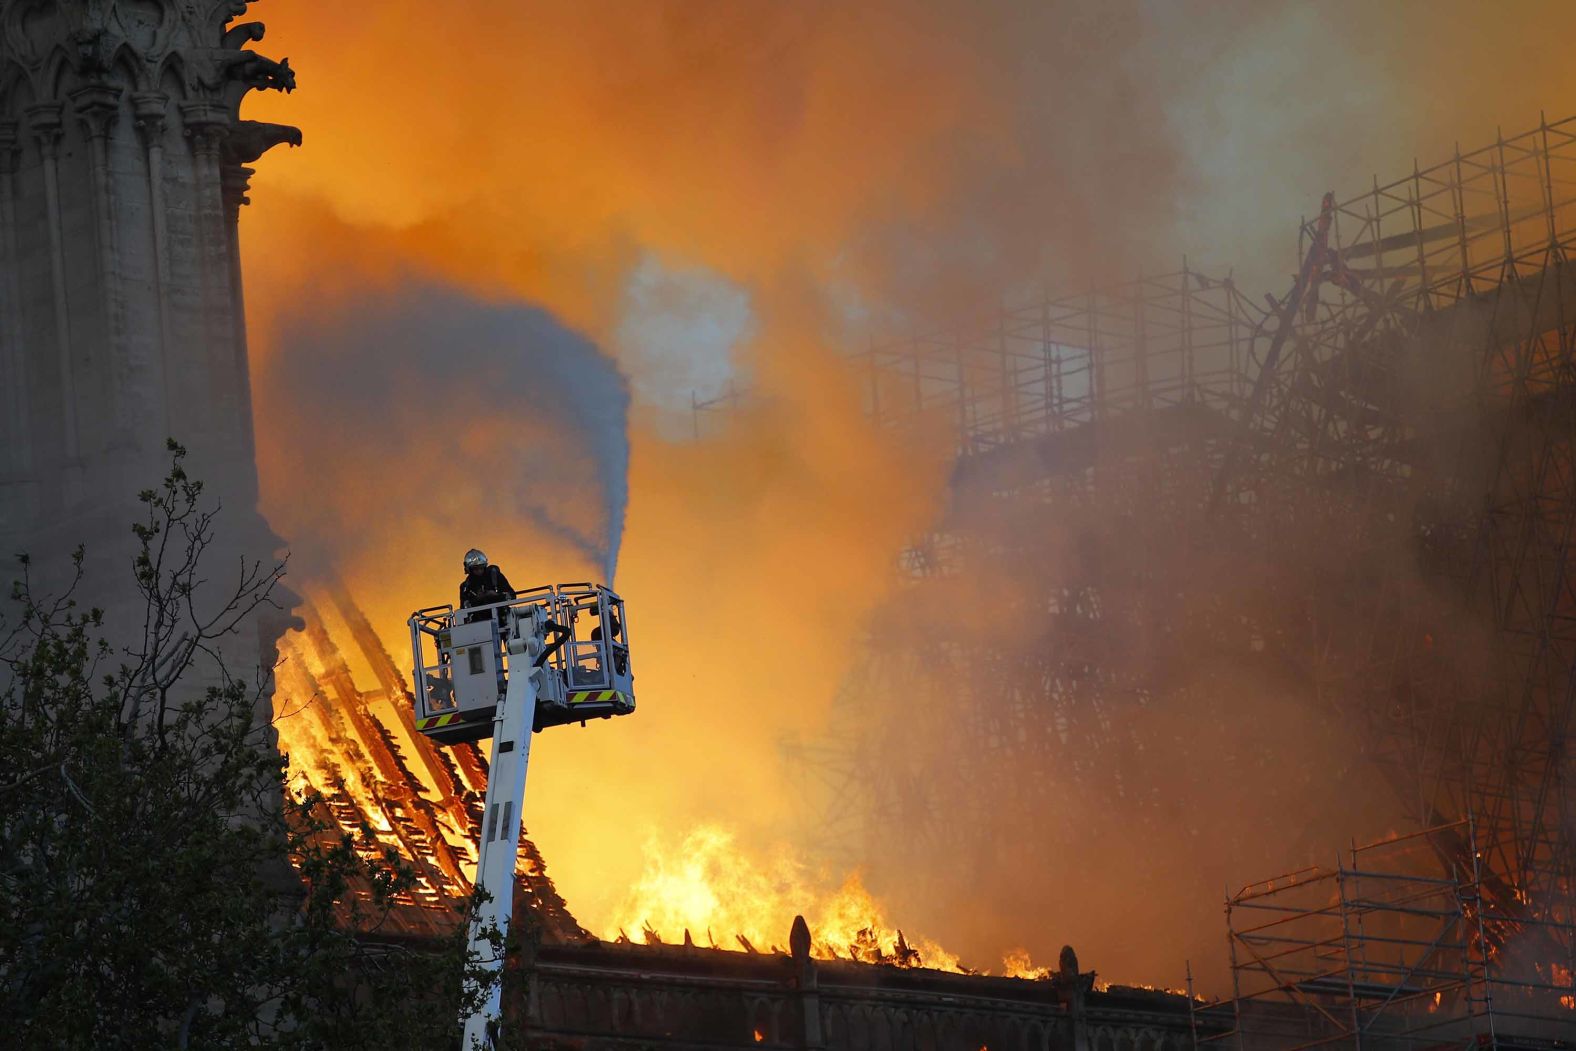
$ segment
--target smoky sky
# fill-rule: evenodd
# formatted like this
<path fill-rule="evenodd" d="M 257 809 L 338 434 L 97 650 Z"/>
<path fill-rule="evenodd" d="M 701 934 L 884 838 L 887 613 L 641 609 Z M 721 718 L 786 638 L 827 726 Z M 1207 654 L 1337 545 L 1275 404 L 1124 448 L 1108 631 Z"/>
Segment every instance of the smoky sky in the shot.
<path fill-rule="evenodd" d="M 623 530 L 629 457 L 627 384 L 616 365 L 597 345 L 563 325 L 549 312 L 522 302 L 490 302 L 440 284 L 410 280 L 287 318 L 264 376 L 264 410 L 289 416 L 291 426 L 274 431 L 286 452 L 299 522 L 292 542 L 339 556 L 362 548 L 368 530 L 409 528 L 413 545 L 427 529 L 451 530 L 456 548 L 484 535 L 518 551 L 521 538 L 565 549 L 611 579 Z"/>
<path fill-rule="evenodd" d="M 430 5 L 390 0 L 347 21 L 337 4 L 270 5 L 268 38 L 302 70 L 299 92 L 252 96 L 248 116 L 302 125 L 307 147 L 263 164 L 243 222 L 267 514 L 284 537 L 326 545 L 389 639 L 419 596 L 444 582 L 471 541 L 508 555 L 518 537 L 586 559 L 611 505 L 585 425 L 600 396 L 558 401 L 545 372 L 528 378 L 530 350 L 467 347 L 457 333 L 507 329 L 505 294 L 542 304 L 624 355 L 637 382 L 633 501 L 623 585 L 637 622 L 643 714 L 618 731 L 556 740 L 532 771 L 544 799 L 573 791 L 574 807 L 543 807 L 530 829 L 580 920 L 602 930 L 639 872 L 644 824 L 678 842 L 700 820 L 734 825 L 741 850 L 782 836 L 791 808 L 815 822 L 774 759 L 780 732 L 852 734 L 833 698 L 885 593 L 888 568 L 946 500 L 944 471 L 900 457 L 858 420 L 857 377 L 826 355 L 825 304 L 797 294 L 801 283 L 908 326 L 942 325 L 1042 283 L 1068 291 L 1191 265 L 1236 276 L 1255 295 L 1285 292 L 1298 261 L 1296 229 L 1328 189 L 1345 196 L 1470 147 L 1571 111 L 1571 4 L 1371 3 L 913 2 L 682 4 L 453 4 L 442 33 L 429 33 Z M 923 886 L 958 869 L 956 853 L 859 856 L 898 920 L 981 962 L 1018 943 L 1049 959 L 1066 939 L 1108 974 L 1178 981 L 1185 956 L 1221 956 L 1223 886 L 1305 861 L 1301 845 L 1276 840 L 1251 859 L 1196 841 L 1194 827 L 1225 837 L 1238 799 L 1276 818 L 1251 764 L 1307 770 L 1350 749 L 1306 728 L 1310 709 L 1278 673 L 1199 659 L 1146 718 L 1145 750 L 1109 765 L 1194 820 L 1164 822 L 1158 837 L 1136 822 L 1154 810 L 1083 796 L 1012 816 L 1031 839 L 1054 820 L 1069 830 L 1054 864 L 980 854 L 993 879 L 940 897 Z M 689 394 L 672 377 L 708 386 L 693 332 L 658 333 L 630 276 L 654 258 L 675 272 L 706 272 L 750 306 L 749 336 L 713 357 L 719 376 L 748 375 L 759 407 L 719 438 L 680 446 L 639 423 L 656 390 L 682 409 Z M 1113 552 L 1175 550 L 1178 536 L 1056 511 L 1024 522 L 1047 566 L 1077 565 L 1082 537 L 1131 537 Z M 947 720 L 923 739 L 921 785 L 945 780 L 959 738 Z M 942 607 L 982 633 L 1003 620 L 994 590 L 976 603 Z M 1119 669 L 1161 667 L 1146 639 L 1117 638 Z M 466 291 L 386 286 L 400 266 L 441 275 Z M 1178 699 L 1200 698 L 1219 733 L 1201 734 Z M 510 62 L 475 62 L 479 40 L 508 42 Z M 1330 841 L 1361 830 L 1338 806 L 1328 807 Z M 1174 871 L 1191 897 L 1153 893 L 1150 879 Z M 1250 592 L 1259 579 L 1228 565 L 1215 573 Z M 420 54 L 422 90 L 410 89 L 404 54 Z M 972 822 L 966 810 L 943 794 L 943 818 Z M 1173 559 L 1184 583 L 1210 563 Z M 955 711 L 953 682 L 933 674 L 932 683 Z M 879 710 L 913 722 L 906 697 Z M 426 307 L 471 315 L 436 324 Z"/>

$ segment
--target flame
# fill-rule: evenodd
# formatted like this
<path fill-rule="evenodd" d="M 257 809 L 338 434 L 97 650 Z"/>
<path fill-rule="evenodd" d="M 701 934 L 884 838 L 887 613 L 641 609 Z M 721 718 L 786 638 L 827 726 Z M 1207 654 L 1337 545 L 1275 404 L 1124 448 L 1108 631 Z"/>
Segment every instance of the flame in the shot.
<path fill-rule="evenodd" d="M 454 909 L 470 891 L 477 857 L 476 830 L 486 771 L 475 751 L 439 750 L 415 732 L 403 676 L 349 595 L 310 588 L 302 611 L 306 626 L 281 638 L 274 702 L 279 749 L 288 758 L 287 789 L 299 800 L 314 794 L 324 797 L 317 814 L 355 841 L 357 852 L 369 857 L 390 849 L 413 865 L 417 884 L 396 901 L 415 910 L 405 919 L 423 929 L 441 929 L 451 922 Z M 534 849 L 523 843 L 520 868 L 523 878 L 545 877 Z M 359 888 L 356 894 L 365 900 L 371 889 Z"/>
<path fill-rule="evenodd" d="M 476 861 L 476 806 L 485 787 L 485 774 L 459 750 L 438 750 L 413 731 L 402 677 L 348 594 L 309 589 L 304 628 L 281 639 L 275 709 L 280 750 L 287 756 L 290 789 L 299 799 L 314 791 L 327 797 L 327 815 L 368 854 L 387 846 L 415 864 L 422 882 L 403 904 L 442 908 L 469 894 Z M 834 892 L 795 857 L 783 852 L 761 864 L 751 860 L 721 826 L 705 825 L 693 829 L 668 851 L 654 838 L 647 843 L 645 871 L 630 889 L 606 937 L 626 941 L 625 927 L 641 932 L 648 943 L 689 940 L 691 931 L 705 931 L 710 944 L 750 951 L 782 951 L 796 914 L 810 920 L 815 956 L 962 972 L 958 957 L 927 938 L 910 939 L 890 922 L 857 873 L 848 874 Z M 533 847 L 522 843 L 521 875 L 546 878 Z"/>
<path fill-rule="evenodd" d="M 717 825 L 704 823 L 668 844 L 653 834 L 645 845 L 645 868 L 615 911 L 616 919 L 604 933 L 609 940 L 627 938 L 629 929 L 641 932 L 648 942 L 678 942 L 702 932 L 713 946 L 751 951 L 783 951 L 795 916 L 803 913 L 812 932 L 812 955 L 824 959 L 843 959 L 963 972 L 959 958 L 928 938 L 911 938 L 887 921 L 884 907 L 867 891 L 858 872 L 847 874 L 834 891 L 826 891 L 827 882 L 790 852 L 779 850 L 763 861 L 755 861 L 740 848 L 733 833 Z"/>
<path fill-rule="evenodd" d="M 1053 972 L 1053 968 L 1036 966 L 1026 948 L 1018 947 L 1010 950 L 1003 956 L 1003 975 L 1007 977 L 1035 980 L 1049 978 Z"/>
<path fill-rule="evenodd" d="M 288 759 L 289 790 L 301 799 L 313 791 L 326 797 L 326 813 L 366 856 L 388 847 L 415 865 L 419 883 L 400 903 L 447 915 L 470 890 L 476 859 L 477 816 L 486 775 L 473 751 L 438 749 L 414 731 L 402 676 L 347 593 L 311 589 L 303 611 L 306 627 L 282 638 L 274 702 L 279 746 Z M 887 919 L 887 908 L 870 893 L 857 870 L 834 880 L 787 850 L 751 854 L 731 831 L 717 824 L 701 824 L 667 843 L 654 832 L 644 845 L 644 869 L 629 888 L 604 934 L 608 940 L 629 941 L 630 929 L 651 943 L 704 941 L 713 947 L 748 952 L 784 952 L 795 915 L 805 915 L 812 934 L 811 954 L 819 958 L 976 974 L 955 955 L 928 937 L 911 937 Z M 1007 951 L 999 974 L 1026 980 L 1050 980 L 1056 968 L 1036 965 L 1026 947 Z M 554 895 L 535 847 L 524 841 L 519 872 Z M 1569 984 L 1570 972 L 1555 965 L 1561 982 Z"/>
<path fill-rule="evenodd" d="M 413 730 L 402 676 L 354 603 L 344 591 L 313 589 L 303 610 L 306 627 L 282 638 L 274 702 L 279 746 L 288 759 L 289 788 L 299 799 L 314 791 L 326 797 L 325 812 L 367 855 L 388 847 L 415 864 L 421 883 L 402 903 L 441 909 L 469 894 L 476 861 L 476 818 L 486 773 L 461 750 L 439 750 Z M 795 916 L 805 914 L 813 932 L 812 951 L 818 957 L 963 972 L 959 958 L 927 938 L 909 938 L 891 923 L 856 871 L 847 875 L 834 892 L 800 860 L 783 851 L 764 862 L 753 861 L 739 848 L 732 833 L 714 825 L 701 825 L 666 850 L 654 836 L 646 845 L 646 869 L 628 892 L 607 938 L 628 941 L 624 927 L 640 932 L 648 943 L 689 940 L 691 931 L 704 931 L 711 945 L 748 951 L 783 951 Z M 546 880 L 539 857 L 528 843 L 522 844 L 521 874 Z"/>
<path fill-rule="evenodd" d="M 1576 986 L 1576 982 L 1573 982 L 1573 969 L 1555 962 L 1551 962 L 1550 967 L 1552 983 L 1556 985 L 1569 987 Z M 1568 1010 L 1576 1010 L 1576 995 L 1567 994 L 1559 996 L 1558 1001 L 1561 1006 Z"/>

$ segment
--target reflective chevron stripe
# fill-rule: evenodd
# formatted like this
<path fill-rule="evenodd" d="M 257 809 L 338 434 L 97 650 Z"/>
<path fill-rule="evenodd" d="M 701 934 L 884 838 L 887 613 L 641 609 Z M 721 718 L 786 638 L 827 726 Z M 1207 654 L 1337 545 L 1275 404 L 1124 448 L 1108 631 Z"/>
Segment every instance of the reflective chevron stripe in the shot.
<path fill-rule="evenodd" d="M 456 721 L 459 717 L 457 713 L 449 713 L 442 715 L 423 718 L 416 721 L 416 728 L 420 731 L 445 727 Z"/>
<path fill-rule="evenodd" d="M 603 690 L 599 691 L 579 691 L 569 694 L 569 701 L 570 705 L 590 702 L 606 702 L 616 700 L 624 701 L 628 698 L 619 691 L 611 690 Z"/>

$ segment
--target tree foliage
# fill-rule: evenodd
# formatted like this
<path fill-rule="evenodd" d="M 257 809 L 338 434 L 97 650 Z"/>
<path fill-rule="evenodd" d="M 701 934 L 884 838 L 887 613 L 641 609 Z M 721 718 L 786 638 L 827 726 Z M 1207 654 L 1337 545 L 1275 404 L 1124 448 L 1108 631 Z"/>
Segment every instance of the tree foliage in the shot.
<path fill-rule="evenodd" d="M 172 468 L 160 488 L 142 492 L 133 574 L 146 615 L 142 626 L 107 625 L 102 611 L 79 605 L 84 559 L 78 548 L 72 585 L 53 597 L 36 594 L 30 561 L 23 557 L 0 634 L 0 1029 L 16 1048 L 456 1047 L 463 974 L 481 974 L 464 952 L 464 922 L 449 943 L 412 949 L 377 935 L 379 923 L 413 877 L 408 865 L 366 831 L 352 838 L 324 819 L 319 799 L 290 797 L 283 763 L 266 728 L 268 673 L 232 675 L 224 649 L 276 595 L 284 564 L 208 565 L 219 511 L 183 469 L 184 450 L 171 442 Z M 133 637 L 118 648 L 106 640 Z"/>

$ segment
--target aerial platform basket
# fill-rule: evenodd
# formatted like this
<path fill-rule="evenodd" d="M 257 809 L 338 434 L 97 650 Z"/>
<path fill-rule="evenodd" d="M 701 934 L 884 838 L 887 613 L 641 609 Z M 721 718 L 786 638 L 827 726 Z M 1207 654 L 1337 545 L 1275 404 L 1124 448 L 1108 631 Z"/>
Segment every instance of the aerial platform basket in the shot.
<path fill-rule="evenodd" d="M 448 604 L 419 610 L 409 617 L 414 665 L 416 729 L 441 743 L 456 744 L 490 737 L 510 674 L 540 672 L 532 730 L 631 713 L 635 707 L 624 604 L 619 595 L 600 585 L 577 583 L 541 587 L 519 592 L 514 599 L 488 605 L 456 609 Z M 527 645 L 533 636 L 541 640 L 536 646 Z"/>
<path fill-rule="evenodd" d="M 507 935 L 513 907 L 528 761 L 534 732 L 552 726 L 626 714 L 634 711 L 633 681 L 623 600 L 604 586 L 566 583 L 519 592 L 506 601 L 458 609 L 448 605 L 418 610 L 409 617 L 413 653 L 415 729 L 441 743 L 453 745 L 492 737 L 482 819 L 478 824 L 478 849 L 475 882 L 479 903 L 470 924 L 468 947 L 482 969 L 495 975 L 504 967 L 493 933 Z M 462 1013 L 464 1046 L 494 1048 L 502 1015 L 501 982 L 485 985 L 468 975 L 465 987 L 478 996 Z"/>

